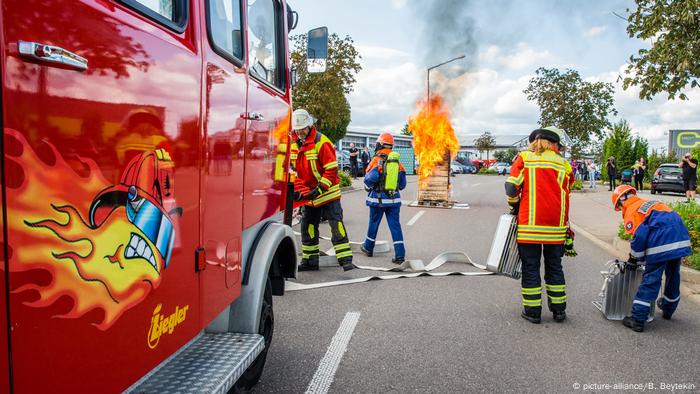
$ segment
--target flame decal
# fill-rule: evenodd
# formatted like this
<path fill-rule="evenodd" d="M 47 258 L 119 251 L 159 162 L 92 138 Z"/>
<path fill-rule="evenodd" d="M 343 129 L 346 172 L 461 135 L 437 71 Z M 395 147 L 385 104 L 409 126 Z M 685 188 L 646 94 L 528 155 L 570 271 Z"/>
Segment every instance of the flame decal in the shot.
<path fill-rule="evenodd" d="M 101 330 L 110 328 L 123 313 L 143 300 L 160 282 L 165 262 L 155 246 L 142 231 L 129 221 L 125 207 L 116 206 L 102 222 L 92 226 L 87 219 L 91 203 L 99 193 L 112 185 L 105 179 L 96 163 L 90 160 L 78 159 L 87 170 L 87 176 L 82 176 L 75 172 L 54 146 L 46 143 L 55 159 L 52 165 L 41 160 L 19 131 L 5 128 L 6 160 L 13 178 L 20 181 L 10 182 L 7 201 L 9 240 L 12 251 L 9 263 L 10 272 L 17 273 L 39 270 L 50 273 L 51 281 L 38 283 L 37 275 L 23 275 L 14 277 L 27 280 L 19 284 L 15 278 L 11 283 L 13 294 L 39 293 L 25 305 L 37 308 L 49 307 L 66 295 L 74 302 L 69 311 L 53 317 L 76 319 L 96 309 L 104 312 L 102 319 L 91 323 Z M 137 245 L 140 251 L 136 256 L 133 251 Z"/>
<path fill-rule="evenodd" d="M 408 128 L 412 131 L 414 149 L 420 164 L 419 171 L 419 186 L 424 184 L 425 179 L 432 175 L 435 167 L 443 162 L 448 151 L 451 157 L 455 156 L 460 147 L 457 137 L 451 124 L 449 111 L 440 95 L 432 95 L 429 102 L 424 100 L 418 103 L 418 113 L 409 118 Z"/>

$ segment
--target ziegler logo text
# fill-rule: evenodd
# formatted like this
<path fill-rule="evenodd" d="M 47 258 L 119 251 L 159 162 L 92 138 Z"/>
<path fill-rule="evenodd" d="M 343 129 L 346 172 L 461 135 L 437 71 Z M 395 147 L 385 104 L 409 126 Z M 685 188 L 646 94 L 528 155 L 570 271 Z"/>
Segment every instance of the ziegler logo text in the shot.
<path fill-rule="evenodd" d="M 189 310 L 189 305 L 183 306 L 185 307 L 176 306 L 174 312 L 168 315 L 161 314 L 162 304 L 158 304 L 154 310 L 147 339 L 148 341 L 148 345 L 152 350 L 158 346 L 161 337 L 166 334 L 172 334 L 176 327 L 180 324 L 185 321 L 188 308 Z"/>

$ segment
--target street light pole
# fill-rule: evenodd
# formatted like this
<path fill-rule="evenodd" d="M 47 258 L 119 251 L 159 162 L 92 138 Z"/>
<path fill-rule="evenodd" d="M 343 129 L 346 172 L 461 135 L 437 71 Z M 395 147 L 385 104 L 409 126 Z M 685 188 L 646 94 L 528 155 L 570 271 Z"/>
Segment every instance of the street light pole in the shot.
<path fill-rule="evenodd" d="M 465 54 L 457 57 L 428 68 L 427 71 L 427 100 L 429 103 L 430 99 L 430 71 L 437 68 L 452 62 L 458 60 L 465 58 Z"/>

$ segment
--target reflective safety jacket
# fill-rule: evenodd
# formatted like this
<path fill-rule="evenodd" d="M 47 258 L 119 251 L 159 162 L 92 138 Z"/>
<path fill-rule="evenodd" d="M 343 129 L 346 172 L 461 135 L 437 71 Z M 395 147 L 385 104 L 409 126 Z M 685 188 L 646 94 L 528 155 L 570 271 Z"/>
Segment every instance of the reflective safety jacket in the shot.
<path fill-rule="evenodd" d="M 294 181 L 294 190 L 306 195 L 320 185 L 327 191 L 306 204 L 315 207 L 321 206 L 329 202 L 340 199 L 341 195 L 339 183 L 338 168 L 334 145 L 326 136 L 312 128 L 302 146 L 298 146 L 298 142 L 293 143 L 291 149 L 291 157 L 292 165 L 296 173 L 296 177 Z"/>
<path fill-rule="evenodd" d="M 544 244 L 563 244 L 565 240 L 568 224 L 570 188 L 574 181 L 570 164 L 559 154 L 549 149 L 538 155 L 531 151 L 524 151 L 519 154 L 511 167 L 510 177 L 506 181 L 506 192 L 510 206 L 519 204 L 517 241 L 521 243 Z"/>
<path fill-rule="evenodd" d="M 399 190 L 403 190 L 406 186 L 406 176 L 405 169 L 399 162 L 399 173 L 398 178 L 397 191 L 390 196 L 386 193 L 378 191 L 377 187 L 381 177 L 379 162 L 385 159 L 391 151 L 391 149 L 386 148 L 378 151 L 373 158 L 367 168 L 364 180 L 364 185 L 368 193 L 366 200 L 366 205 L 372 207 L 392 207 L 401 205 L 401 198 Z"/>
<path fill-rule="evenodd" d="M 652 263 L 671 260 L 691 255 L 691 244 L 688 231 L 679 215 L 665 204 L 657 201 L 649 201 L 632 195 L 623 204 L 622 208 L 624 225 L 626 232 L 633 235 L 631 243 L 632 255 L 640 261 Z"/>

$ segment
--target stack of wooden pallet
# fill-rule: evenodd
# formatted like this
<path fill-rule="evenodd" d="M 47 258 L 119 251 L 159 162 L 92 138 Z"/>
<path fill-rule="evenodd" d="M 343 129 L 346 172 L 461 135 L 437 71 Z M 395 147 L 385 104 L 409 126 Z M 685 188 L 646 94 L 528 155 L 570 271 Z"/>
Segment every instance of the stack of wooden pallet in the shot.
<path fill-rule="evenodd" d="M 449 202 L 450 178 L 450 173 L 449 158 L 435 167 L 431 176 L 419 182 L 418 201 L 420 203 L 445 203 Z"/>

